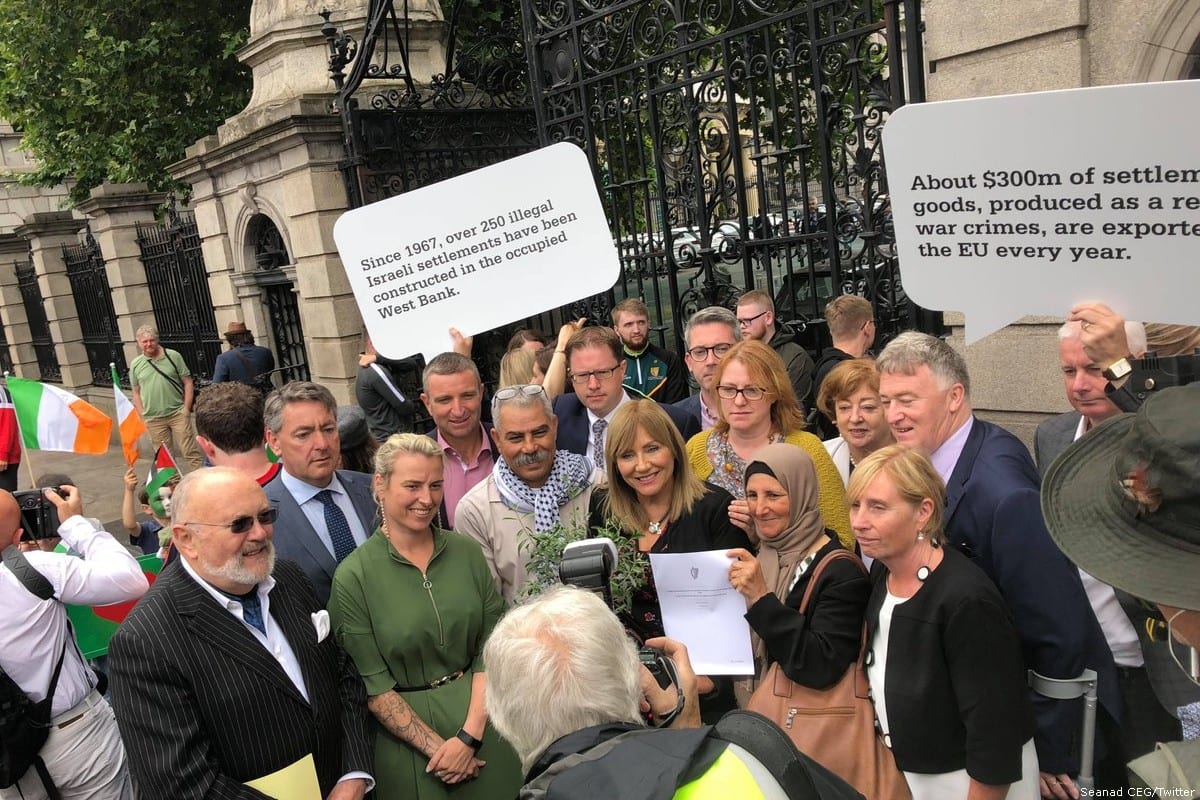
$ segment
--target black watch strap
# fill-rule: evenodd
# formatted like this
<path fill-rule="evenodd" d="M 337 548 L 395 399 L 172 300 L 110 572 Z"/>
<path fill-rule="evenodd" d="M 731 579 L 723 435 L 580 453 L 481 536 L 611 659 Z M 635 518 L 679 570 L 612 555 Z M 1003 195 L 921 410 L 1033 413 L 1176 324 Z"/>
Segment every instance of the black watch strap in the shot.
<path fill-rule="evenodd" d="M 455 737 L 463 743 L 474 752 L 477 752 L 483 743 L 482 740 L 476 738 L 467 733 L 464 729 L 460 728 Z"/>

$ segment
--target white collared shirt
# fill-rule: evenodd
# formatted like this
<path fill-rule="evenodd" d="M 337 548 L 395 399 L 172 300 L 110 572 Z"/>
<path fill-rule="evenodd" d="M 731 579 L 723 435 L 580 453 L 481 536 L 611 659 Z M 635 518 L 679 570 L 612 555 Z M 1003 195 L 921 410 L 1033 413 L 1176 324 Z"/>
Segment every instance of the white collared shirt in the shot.
<path fill-rule="evenodd" d="M 293 476 L 284 467 L 280 473 L 280 478 L 284 486 L 295 500 L 331 556 L 335 555 L 333 543 L 325 523 L 325 505 L 315 496 L 324 489 L 315 487 Z M 351 499 L 335 473 L 332 477 L 330 483 L 324 488 L 330 490 L 336 504 L 345 516 L 356 545 L 360 546 L 366 541 L 368 533 L 364 528 Z"/>
<path fill-rule="evenodd" d="M 594 438 L 594 424 L 602 418 L 597 416 L 589 409 L 587 409 L 588 428 L 587 429 L 587 447 L 584 455 L 594 464 L 598 463 L 595 457 Z M 603 419 L 609 426 L 619 408 L 626 403 L 631 401 L 629 394 L 622 389 L 621 393 L 621 397 L 618 403 Z M 608 428 L 606 427 L 604 432 L 605 440 L 607 440 Z"/>
<path fill-rule="evenodd" d="M 55 599 L 41 600 L 26 589 L 7 567 L 0 567 L 0 608 L 4 611 L 0 623 L 0 667 L 36 703 L 44 698 L 68 633 L 67 618 L 63 603 L 86 606 L 105 605 L 133 600 L 145 593 L 149 585 L 141 567 L 131 554 L 109 534 L 82 516 L 76 515 L 64 521 L 57 530 L 64 543 L 83 557 L 59 553 L 35 551 L 25 552 L 26 560 L 54 586 Z M 73 708 L 85 699 L 94 686 L 94 675 L 72 643 L 67 643 L 50 715 L 56 716 Z"/>

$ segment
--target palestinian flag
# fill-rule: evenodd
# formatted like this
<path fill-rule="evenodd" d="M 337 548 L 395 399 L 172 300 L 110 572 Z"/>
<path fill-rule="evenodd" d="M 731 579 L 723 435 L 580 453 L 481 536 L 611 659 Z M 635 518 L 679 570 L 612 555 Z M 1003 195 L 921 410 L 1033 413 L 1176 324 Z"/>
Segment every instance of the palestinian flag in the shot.
<path fill-rule="evenodd" d="M 112 420 L 97 408 L 74 395 L 55 386 L 11 376 L 7 380 L 7 386 L 15 409 L 24 447 L 27 451 L 37 450 L 71 452 L 82 454 L 103 454 L 107 452 L 113 424 Z"/>
<path fill-rule="evenodd" d="M 166 488 L 168 483 L 177 477 L 180 473 L 175 461 L 167 449 L 165 445 L 160 445 L 156 452 L 154 461 L 146 479 L 146 488 L 150 506 L 156 516 L 167 519 L 170 515 L 163 503 L 164 488 L 167 497 L 170 497 L 170 490 Z"/>
<path fill-rule="evenodd" d="M 134 600 L 106 606 L 85 606 L 67 605 L 66 610 L 73 627 L 78 645 L 85 658 L 92 659 L 105 655 L 108 649 L 109 640 L 138 601 Z M 154 553 L 137 557 L 140 566 L 149 583 L 153 584 L 164 563 Z"/>

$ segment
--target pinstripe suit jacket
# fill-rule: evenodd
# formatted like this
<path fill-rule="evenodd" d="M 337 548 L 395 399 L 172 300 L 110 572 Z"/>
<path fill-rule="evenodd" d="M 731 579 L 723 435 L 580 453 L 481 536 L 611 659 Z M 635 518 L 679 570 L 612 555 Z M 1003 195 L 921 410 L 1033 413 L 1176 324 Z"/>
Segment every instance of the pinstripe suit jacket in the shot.
<path fill-rule="evenodd" d="M 295 651 L 310 701 L 306 701 L 271 654 L 240 622 L 221 606 L 177 563 L 168 566 L 119 629 L 110 644 L 111 699 L 141 797 L 179 800 L 264 798 L 242 782 L 270 774 L 312 752 L 324 797 L 343 774 L 353 771 L 371 772 L 373 764 L 368 738 L 365 688 L 351 661 L 330 636 L 318 644 L 310 614 L 320 608 L 301 569 L 286 560 L 278 560 L 274 574 L 277 583 L 270 595 L 270 613 Z"/>

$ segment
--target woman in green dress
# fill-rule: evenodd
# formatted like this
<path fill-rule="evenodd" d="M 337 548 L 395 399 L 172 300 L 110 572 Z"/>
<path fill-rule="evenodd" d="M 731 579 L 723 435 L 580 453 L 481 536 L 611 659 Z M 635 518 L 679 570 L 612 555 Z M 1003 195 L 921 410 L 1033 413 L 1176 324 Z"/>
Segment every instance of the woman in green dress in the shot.
<path fill-rule="evenodd" d="M 381 511 L 381 527 L 340 565 L 334 577 L 329 609 L 337 640 L 352 658 L 367 687 L 368 705 L 376 720 L 375 755 L 376 797 L 382 800 L 435 800 L 439 798 L 511 798 L 517 795 L 522 779 L 516 754 L 488 725 L 484 708 L 485 674 L 480 654 L 485 640 L 505 609 L 476 541 L 433 525 L 442 497 L 442 453 L 434 439 L 410 433 L 391 436 L 377 453 L 374 484 Z"/>

